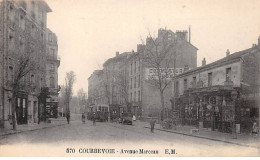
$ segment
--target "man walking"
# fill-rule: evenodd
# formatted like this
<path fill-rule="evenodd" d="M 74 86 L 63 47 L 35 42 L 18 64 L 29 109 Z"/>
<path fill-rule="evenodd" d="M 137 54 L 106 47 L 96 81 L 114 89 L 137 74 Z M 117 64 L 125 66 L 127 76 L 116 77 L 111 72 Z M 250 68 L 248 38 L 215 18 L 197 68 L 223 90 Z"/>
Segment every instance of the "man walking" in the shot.
<path fill-rule="evenodd" d="M 67 123 L 69 124 L 70 122 L 70 114 L 69 110 L 66 114 Z"/>
<path fill-rule="evenodd" d="M 151 119 L 150 124 L 151 128 L 151 132 L 154 133 L 154 128 L 156 120 L 155 119 Z"/>
<path fill-rule="evenodd" d="M 83 111 L 82 116 L 82 122 L 84 125 L 85 121 L 85 113 Z"/>

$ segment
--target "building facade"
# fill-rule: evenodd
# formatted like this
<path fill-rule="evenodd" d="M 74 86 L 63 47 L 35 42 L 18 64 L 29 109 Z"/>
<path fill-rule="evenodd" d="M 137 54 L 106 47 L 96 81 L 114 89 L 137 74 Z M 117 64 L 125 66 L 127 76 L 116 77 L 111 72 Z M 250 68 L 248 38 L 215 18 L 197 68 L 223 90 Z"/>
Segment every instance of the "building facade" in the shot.
<path fill-rule="evenodd" d="M 27 62 L 26 59 L 30 62 L 30 67 L 34 68 L 27 71 L 29 72 L 24 72 L 19 82 L 17 97 L 15 101 L 16 109 L 16 118 L 18 124 L 37 123 L 39 116 L 39 96 L 42 87 L 46 87 L 46 66 L 47 62 L 46 53 L 47 46 L 46 39 L 46 31 L 47 13 L 52 11 L 44 0 L 19 1 L 7 0 L 3 0 L 0 5 L 0 46 L 1 75 L 0 92 L 1 108 L 0 119 L 1 127 L 7 126 L 12 123 L 12 107 L 11 103 L 13 87 L 14 82 L 21 72 L 17 71 L 24 63 L 20 62 Z"/>
<path fill-rule="evenodd" d="M 60 86 L 58 84 L 58 69 L 60 65 L 60 60 L 58 56 L 58 46 L 57 37 L 55 33 L 54 33 L 49 29 L 47 29 L 46 32 L 46 40 L 47 44 L 46 51 L 46 56 L 47 60 L 46 67 L 46 85 L 49 89 L 50 94 L 50 98 L 47 99 L 46 110 L 47 108 L 47 115 L 50 117 L 57 117 L 58 115 L 59 108 L 58 107 L 58 95 L 60 90 Z"/>
<path fill-rule="evenodd" d="M 203 128 L 209 128 L 212 130 L 217 130 L 223 132 L 232 132 L 232 128 L 237 130 L 235 132 L 250 132 L 253 121 L 259 121 L 259 99 L 260 75 L 259 70 L 260 64 L 259 60 L 260 56 L 260 37 L 257 45 L 253 45 L 253 47 L 242 51 L 230 54 L 229 49 L 226 54 L 226 57 L 207 65 L 205 59 L 202 61 L 202 66 L 188 71 L 176 76 L 175 81 L 175 90 L 173 86 L 173 95 L 172 100 L 176 103 L 175 108 L 182 123 L 188 125 L 194 125 Z"/>
<path fill-rule="evenodd" d="M 147 60 L 147 56 L 150 50 L 155 48 L 152 41 L 150 37 L 146 39 L 146 44 L 141 44 L 137 45 L 137 53 L 136 53 L 128 58 L 129 78 L 129 100 L 132 105 L 132 112 L 138 117 L 160 117 L 162 109 L 161 101 L 160 92 L 157 87 L 150 82 L 152 76 L 156 76 L 156 67 Z M 174 46 L 168 49 L 167 58 L 165 56 L 160 69 L 166 68 L 172 73 L 169 73 L 169 80 L 173 78 L 175 74 L 179 74 L 187 70 L 197 67 L 197 48 L 192 45 L 188 39 L 187 31 L 176 31 L 176 34 L 170 30 L 164 29 L 158 29 L 158 37 L 153 39 L 159 44 L 160 42 L 161 44 L 166 43 Z M 172 96 L 172 86 L 168 85 L 164 92 L 164 96 L 165 108 L 170 109 L 172 108 L 171 98 Z M 167 46 L 162 45 L 157 47 L 163 48 L 158 53 L 164 53 Z M 167 66 L 163 63 L 167 61 Z"/>

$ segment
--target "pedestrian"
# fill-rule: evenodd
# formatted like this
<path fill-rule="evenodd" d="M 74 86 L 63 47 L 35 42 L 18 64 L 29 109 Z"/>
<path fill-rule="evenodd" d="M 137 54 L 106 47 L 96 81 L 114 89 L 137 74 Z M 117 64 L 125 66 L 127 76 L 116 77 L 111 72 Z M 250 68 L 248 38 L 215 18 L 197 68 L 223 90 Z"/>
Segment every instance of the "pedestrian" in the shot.
<path fill-rule="evenodd" d="M 70 112 L 67 112 L 66 115 L 67 122 L 69 125 L 70 121 Z"/>
<path fill-rule="evenodd" d="M 257 122 L 255 121 L 253 122 L 252 131 L 252 135 L 257 135 L 258 133 L 258 129 Z"/>
<path fill-rule="evenodd" d="M 93 115 L 92 121 L 93 119 L 93 127 L 95 125 L 96 117 L 95 116 L 95 112 Z"/>
<path fill-rule="evenodd" d="M 154 129 L 156 120 L 155 119 L 151 119 L 150 124 L 151 128 L 151 132 L 154 133 Z"/>
<path fill-rule="evenodd" d="M 85 123 L 85 113 L 83 111 L 82 116 L 82 123 Z"/>

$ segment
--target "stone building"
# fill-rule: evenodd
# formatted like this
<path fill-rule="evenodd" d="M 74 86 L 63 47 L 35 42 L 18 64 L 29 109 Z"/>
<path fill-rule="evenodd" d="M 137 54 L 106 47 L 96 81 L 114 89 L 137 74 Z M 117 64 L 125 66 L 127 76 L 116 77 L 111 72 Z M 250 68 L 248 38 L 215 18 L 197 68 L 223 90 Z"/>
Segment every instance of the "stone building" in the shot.
<path fill-rule="evenodd" d="M 202 66 L 188 71 L 176 76 L 175 83 L 175 90 L 173 86 L 173 95 L 172 100 L 175 101 L 176 106 L 175 108 L 178 113 L 179 117 L 183 124 L 190 125 L 194 125 L 203 128 L 209 128 L 213 130 L 217 130 L 223 132 L 231 132 L 231 129 L 236 127 L 236 132 L 247 132 L 251 131 L 252 123 L 254 121 L 259 121 L 259 99 L 260 75 L 259 71 L 260 63 L 260 36 L 258 40 L 258 45 L 255 45 L 251 48 L 231 54 L 228 49 L 225 57 L 212 63 L 206 65 L 206 60 L 204 59 L 202 63 Z"/>
<path fill-rule="evenodd" d="M 46 53 L 46 31 L 47 13 L 52 11 L 44 0 L 17 1 L 11 0 L 2 0 L 0 6 L 0 59 L 1 63 L 0 74 L 1 79 L 0 84 L 0 111 L 0 121 L 1 127 L 7 126 L 11 124 L 12 110 L 11 101 L 13 85 L 18 72 L 17 69 L 21 66 L 24 59 L 20 59 L 23 58 L 30 57 L 30 61 L 34 64 L 33 68 L 34 69 L 24 75 L 19 83 L 19 90 L 16 101 L 16 116 L 18 124 L 37 123 L 39 114 L 39 101 L 38 97 L 42 87 L 46 87 L 46 66 L 47 62 Z"/>
<path fill-rule="evenodd" d="M 146 44 L 141 44 L 137 45 L 137 52 L 128 58 L 129 78 L 129 100 L 132 106 L 132 112 L 138 117 L 160 117 L 162 109 L 160 95 L 159 91 L 154 84 L 153 86 L 149 81 L 151 76 L 154 76 L 156 69 L 152 64 L 147 63 L 147 55 L 149 50 L 154 48 L 153 42 L 151 41 L 151 37 L 146 38 Z M 168 50 L 168 57 L 163 58 L 168 61 L 167 66 L 161 65 L 166 68 L 172 73 L 169 73 L 169 80 L 173 78 L 175 68 L 175 74 L 179 74 L 189 69 L 197 67 L 197 48 L 192 45 L 188 39 L 188 35 L 187 31 L 176 31 L 176 34 L 170 30 L 162 29 L 158 29 L 158 37 L 153 39 L 159 43 L 167 43 L 174 46 Z M 172 95 L 172 86 L 168 85 L 164 92 L 165 108 L 171 109 L 172 107 L 171 99 Z M 163 46 L 158 46 L 164 50 Z"/>
<path fill-rule="evenodd" d="M 46 43 L 47 41 L 46 56 L 47 60 L 46 67 L 46 85 L 49 89 L 50 94 L 50 98 L 47 99 L 46 109 L 49 117 L 57 117 L 58 111 L 59 110 L 58 105 L 58 96 L 60 88 L 60 87 L 58 84 L 58 68 L 60 65 L 60 60 L 58 56 L 58 47 L 57 38 L 56 34 L 51 31 L 50 29 L 46 29 Z"/>

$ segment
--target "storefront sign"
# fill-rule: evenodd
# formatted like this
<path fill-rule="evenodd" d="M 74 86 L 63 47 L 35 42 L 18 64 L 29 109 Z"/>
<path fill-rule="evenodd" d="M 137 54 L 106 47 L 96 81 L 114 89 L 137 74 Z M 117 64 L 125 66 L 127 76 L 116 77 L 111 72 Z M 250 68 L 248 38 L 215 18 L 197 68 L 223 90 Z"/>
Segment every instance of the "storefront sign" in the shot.
<path fill-rule="evenodd" d="M 162 77 L 165 77 L 166 75 L 166 78 L 173 78 L 174 76 L 174 72 L 175 70 L 175 75 L 176 75 L 180 74 L 184 72 L 184 68 L 163 68 L 159 69 L 159 72 L 158 71 L 158 69 L 154 68 L 146 68 L 146 79 L 158 79 L 158 72 Z"/>

